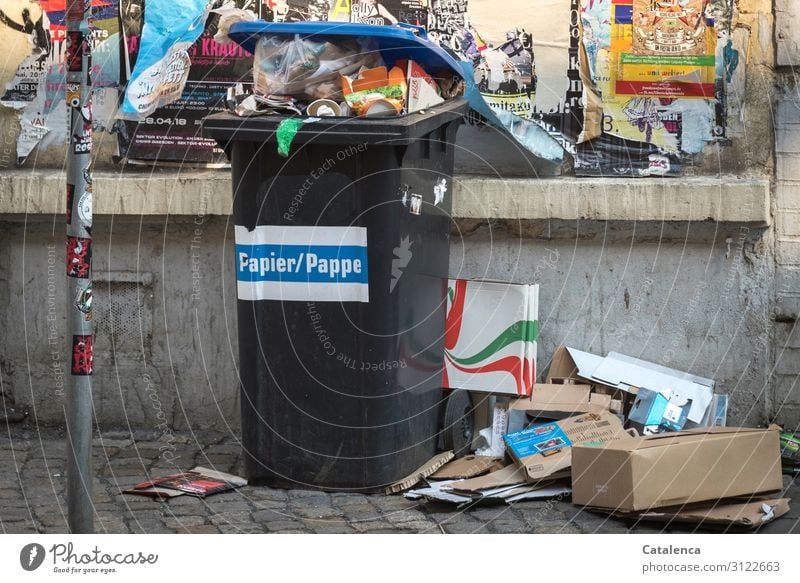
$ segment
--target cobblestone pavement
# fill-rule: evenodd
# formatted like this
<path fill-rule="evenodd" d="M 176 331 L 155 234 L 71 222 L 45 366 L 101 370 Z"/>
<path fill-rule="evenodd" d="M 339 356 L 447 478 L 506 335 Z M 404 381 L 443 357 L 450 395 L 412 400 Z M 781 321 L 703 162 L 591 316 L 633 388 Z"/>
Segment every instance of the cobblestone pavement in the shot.
<path fill-rule="evenodd" d="M 186 495 L 162 502 L 144 497 L 120 494 L 122 490 L 145 479 L 200 465 L 238 474 L 241 449 L 231 436 L 201 433 L 179 436 L 169 444 L 173 460 L 162 454 L 165 443 L 122 432 L 107 432 L 95 440 L 94 467 L 97 477 L 94 482 L 95 524 L 98 533 L 473 533 L 622 533 L 691 532 L 685 528 L 647 524 L 631 525 L 582 510 L 567 501 L 528 501 L 509 506 L 482 507 L 457 511 L 450 505 L 414 502 L 397 495 L 391 496 L 249 487 L 200 499 Z M 65 472 L 65 444 L 63 434 L 52 430 L 39 430 L 14 426 L 0 437 L 0 533 L 66 533 Z M 763 533 L 800 533 L 800 480 L 785 479 L 788 494 L 796 503 L 789 514 L 762 528 Z"/>

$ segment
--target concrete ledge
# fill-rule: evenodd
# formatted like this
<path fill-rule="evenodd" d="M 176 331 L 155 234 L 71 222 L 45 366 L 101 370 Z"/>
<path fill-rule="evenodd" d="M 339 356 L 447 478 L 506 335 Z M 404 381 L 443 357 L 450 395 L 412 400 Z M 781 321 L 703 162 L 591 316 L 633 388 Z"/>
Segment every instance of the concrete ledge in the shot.
<path fill-rule="evenodd" d="M 568 178 L 505 180 L 471 177 L 461 181 L 456 190 L 453 213 L 456 217 L 465 218 L 594 220 L 603 221 L 703 221 L 771 224 L 769 180 L 738 179 L 734 177 L 718 178 L 686 178 L 654 179 Z"/>
<path fill-rule="evenodd" d="M 456 218 L 477 219 L 534 220 L 548 219 L 612 221 L 701 221 L 770 224 L 770 189 L 768 179 L 709 178 L 647 179 L 589 179 L 585 178 L 503 179 L 471 176 L 457 176 L 455 181 L 453 214 Z M 172 171 L 130 171 L 124 174 L 97 172 L 94 177 L 94 210 L 96 215 L 229 215 L 232 207 L 230 178 L 227 171 L 212 170 Z M 0 175 L 0 214 L 61 214 L 64 206 L 64 174 L 59 172 L 15 171 Z"/>

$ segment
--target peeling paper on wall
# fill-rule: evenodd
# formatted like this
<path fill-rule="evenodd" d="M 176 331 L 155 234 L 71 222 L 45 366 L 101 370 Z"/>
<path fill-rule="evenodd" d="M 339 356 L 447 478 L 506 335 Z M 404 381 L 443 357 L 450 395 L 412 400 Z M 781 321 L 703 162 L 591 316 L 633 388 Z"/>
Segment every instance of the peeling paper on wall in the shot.
<path fill-rule="evenodd" d="M 602 100 L 602 136 L 583 150 L 576 161 L 576 170 L 579 174 L 671 175 L 680 174 L 682 156 L 701 153 L 709 142 L 722 138 L 726 135 L 726 97 L 729 84 L 722 61 L 733 9 L 728 0 L 665 0 L 657 2 L 646 0 L 581 0 L 582 41 L 589 79 L 587 91 Z M 627 157 L 630 163 L 623 169 Z"/>
<path fill-rule="evenodd" d="M 66 82 L 64 67 L 66 48 L 66 0 L 40 0 L 19 8 L 19 15 L 3 14 L 4 18 L 0 18 L 0 33 L 7 34 L 3 26 L 30 36 L 31 51 L 18 66 L 13 79 L 6 86 L 0 105 L 20 111 L 20 133 L 17 139 L 17 161 L 21 165 L 37 146 L 44 148 L 64 145 L 67 140 L 67 113 L 64 97 Z M 99 121 L 95 123 L 95 129 L 110 129 L 114 118 L 107 115 L 109 105 L 115 106 L 120 64 L 119 55 L 118 12 L 119 0 L 92 0 L 93 14 L 92 45 L 92 66 L 93 98 L 101 102 Z"/>
<path fill-rule="evenodd" d="M 32 102 L 28 103 L 20 116 L 20 131 L 17 141 L 17 162 L 22 165 L 36 148 L 62 147 L 68 144 L 69 140 L 67 122 L 69 118 L 65 100 L 47 101 L 44 92 L 39 92 Z M 117 106 L 117 97 L 118 93 L 116 88 L 99 88 L 92 91 L 93 130 L 110 132 L 114 123 Z"/>

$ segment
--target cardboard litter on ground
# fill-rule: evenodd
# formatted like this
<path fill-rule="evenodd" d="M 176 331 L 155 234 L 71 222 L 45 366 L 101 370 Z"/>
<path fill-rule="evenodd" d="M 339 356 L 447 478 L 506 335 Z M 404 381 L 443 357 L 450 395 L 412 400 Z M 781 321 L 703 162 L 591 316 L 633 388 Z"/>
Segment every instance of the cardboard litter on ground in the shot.
<path fill-rule="evenodd" d="M 534 384 L 531 395 L 511 397 L 501 394 L 492 397 L 485 429 L 476 432 L 477 454 L 450 460 L 452 455 L 434 459 L 395 487 L 408 499 L 451 504 L 458 508 L 481 504 L 512 504 L 529 500 L 569 497 L 584 509 L 628 521 L 694 525 L 708 530 L 753 530 L 788 513 L 790 500 L 779 495 L 783 487 L 782 473 L 794 473 L 800 439 L 779 429 L 726 427 L 728 397 L 723 393 L 715 393 L 715 381 L 616 353 L 603 357 L 567 347 L 557 348 L 545 384 Z"/>

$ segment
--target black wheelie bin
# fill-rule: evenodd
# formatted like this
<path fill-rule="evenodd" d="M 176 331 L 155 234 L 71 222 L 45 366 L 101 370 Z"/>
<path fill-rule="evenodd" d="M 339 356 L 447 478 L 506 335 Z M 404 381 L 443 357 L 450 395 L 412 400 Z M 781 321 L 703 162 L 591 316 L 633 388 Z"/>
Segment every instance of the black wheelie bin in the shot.
<path fill-rule="evenodd" d="M 287 157 L 277 154 L 277 129 L 286 116 L 276 115 L 243 118 L 230 113 L 215 114 L 203 120 L 203 131 L 224 147 L 231 161 L 234 204 L 235 269 L 237 281 L 242 433 L 246 477 L 253 483 L 332 490 L 377 490 L 407 475 L 435 454 L 444 395 L 441 385 L 456 130 L 467 110 L 466 100 L 457 97 L 427 110 L 396 117 L 325 117 L 302 121 Z M 412 58 L 424 66 L 461 72 L 460 66 L 445 52 L 410 28 L 331 23 L 253 23 L 234 24 L 229 36 L 251 51 L 259 35 L 367 35 L 373 37 L 387 64 L 398 58 Z"/>

